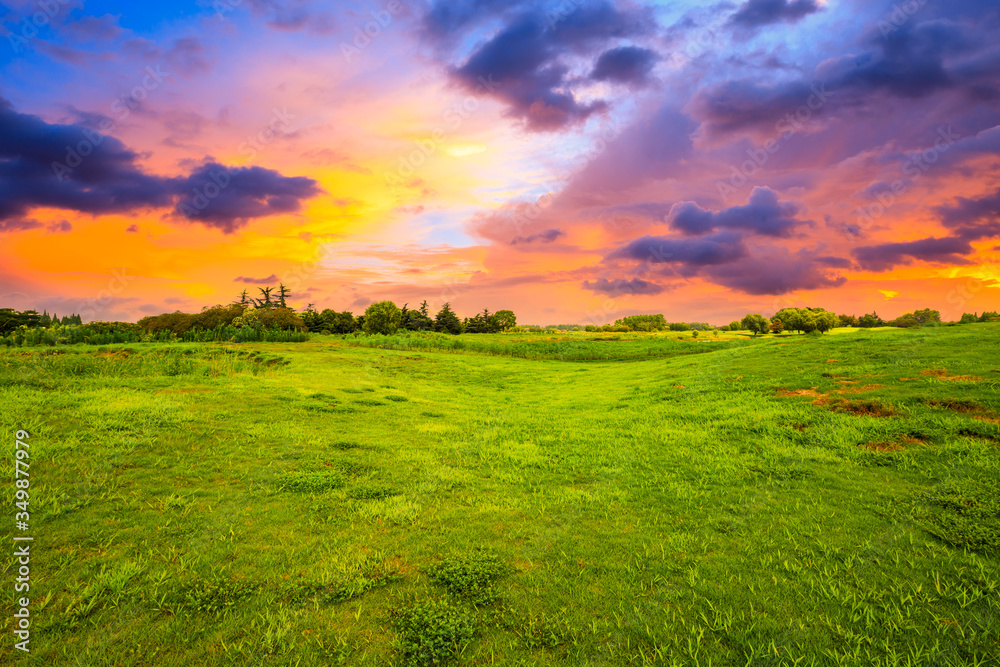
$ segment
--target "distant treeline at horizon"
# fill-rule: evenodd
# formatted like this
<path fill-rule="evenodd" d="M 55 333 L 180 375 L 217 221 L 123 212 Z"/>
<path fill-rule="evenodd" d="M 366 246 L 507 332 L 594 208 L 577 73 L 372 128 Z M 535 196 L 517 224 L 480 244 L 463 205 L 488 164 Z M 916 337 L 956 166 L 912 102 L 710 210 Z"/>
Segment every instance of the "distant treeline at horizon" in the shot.
<path fill-rule="evenodd" d="M 26 329 L 46 329 L 58 327 L 91 327 L 104 334 L 116 328 L 156 335 L 166 333 L 191 338 L 190 332 L 206 332 L 229 328 L 336 334 L 365 333 L 394 333 L 398 331 L 435 331 L 454 334 L 469 333 L 580 331 L 592 332 L 723 331 L 750 331 L 754 333 L 779 333 L 785 330 L 808 332 L 839 327 L 869 328 L 887 326 L 905 328 L 993 321 L 1000 320 L 1000 312 L 965 313 L 955 322 L 943 322 L 939 311 L 928 308 L 906 313 L 892 320 L 884 320 L 874 312 L 860 316 L 838 314 L 815 307 L 782 309 L 770 318 L 757 314 L 749 314 L 740 320 L 717 326 L 704 322 L 668 322 L 663 314 L 642 314 L 623 317 L 607 324 L 517 325 L 514 313 L 506 309 L 491 314 L 487 308 L 471 318 L 460 319 L 447 302 L 432 318 L 425 300 L 418 309 L 398 308 L 391 300 L 371 304 L 363 315 L 354 316 L 352 311 L 316 310 L 312 303 L 300 313 L 286 304 L 288 290 L 282 285 L 276 294 L 272 288 L 261 288 L 262 299 L 250 298 L 245 290 L 238 301 L 227 305 L 205 306 L 200 313 L 186 313 L 179 311 L 141 318 L 136 322 L 83 322 L 79 314 L 64 316 L 33 310 L 18 311 L 12 308 L 0 308 L 0 335 L 7 335 L 22 327 Z"/>

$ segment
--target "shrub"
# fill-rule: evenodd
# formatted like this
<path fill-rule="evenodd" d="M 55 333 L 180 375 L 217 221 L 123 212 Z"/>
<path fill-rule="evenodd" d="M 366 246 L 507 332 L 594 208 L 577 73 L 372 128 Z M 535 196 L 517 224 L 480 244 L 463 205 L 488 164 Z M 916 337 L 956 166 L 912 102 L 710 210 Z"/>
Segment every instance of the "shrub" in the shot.
<path fill-rule="evenodd" d="M 494 583 L 507 574 L 509 568 L 494 554 L 478 550 L 471 555 L 450 557 L 427 568 L 428 577 L 442 585 L 453 594 L 464 597 L 477 604 L 491 603 L 497 596 L 493 587 Z"/>
<path fill-rule="evenodd" d="M 318 470 L 320 471 L 296 472 L 287 473 L 279 478 L 280 484 L 287 490 L 299 492 L 319 492 L 342 487 L 344 483 L 344 479 L 341 473 L 335 470 Z"/>
<path fill-rule="evenodd" d="M 392 612 L 394 623 L 400 633 L 400 637 L 396 644 L 405 664 L 419 666 L 444 664 L 454 659 L 460 648 L 473 637 L 474 627 L 471 615 L 445 600 L 426 600 Z"/>

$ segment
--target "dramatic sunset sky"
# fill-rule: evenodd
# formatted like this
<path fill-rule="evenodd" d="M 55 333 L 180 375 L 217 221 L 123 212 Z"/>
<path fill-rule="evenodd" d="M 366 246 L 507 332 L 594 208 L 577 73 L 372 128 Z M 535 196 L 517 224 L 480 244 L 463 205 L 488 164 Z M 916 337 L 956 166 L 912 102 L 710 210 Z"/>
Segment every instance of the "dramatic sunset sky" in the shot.
<path fill-rule="evenodd" d="M 664 313 L 668 320 L 727 322 L 752 310 L 768 315 L 785 306 L 818 306 L 855 315 L 874 310 L 886 318 L 929 305 L 947 317 L 1000 307 L 1000 8 L 996 1 L 748 0 L 721 3 L 485 0 L 334 2 L 307 0 L 201 0 L 139 3 L 104 0 L 2 0 L 0 57 L 0 305 L 121 321 L 231 301 L 243 290 L 283 281 L 294 290 L 293 305 L 362 312 L 371 301 L 452 303 L 462 317 L 483 309 L 513 309 L 521 323 L 604 323 L 632 313 Z"/>

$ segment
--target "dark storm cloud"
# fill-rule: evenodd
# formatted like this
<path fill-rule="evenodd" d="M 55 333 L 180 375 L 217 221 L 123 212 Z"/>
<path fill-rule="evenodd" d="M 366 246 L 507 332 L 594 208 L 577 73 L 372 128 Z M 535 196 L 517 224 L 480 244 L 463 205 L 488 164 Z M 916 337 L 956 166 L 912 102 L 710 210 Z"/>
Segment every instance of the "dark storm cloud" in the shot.
<path fill-rule="evenodd" d="M 597 293 L 619 296 L 624 295 L 654 295 L 662 293 L 665 288 L 660 285 L 638 278 L 629 280 L 621 279 L 611 280 L 600 278 L 595 281 L 585 281 L 582 287 Z"/>
<path fill-rule="evenodd" d="M 808 290 L 834 288 L 847 283 L 847 277 L 830 273 L 831 258 L 817 258 L 806 252 L 792 253 L 782 247 L 771 247 L 747 255 L 737 261 L 707 268 L 702 275 L 711 282 L 752 295 L 780 295 L 803 289 Z"/>
<path fill-rule="evenodd" d="M 607 2 L 575 6 L 565 14 L 547 15 L 530 9 L 520 14 L 469 56 L 465 63 L 451 71 L 455 79 L 471 90 L 495 95 L 508 105 L 508 114 L 524 122 L 526 129 L 533 131 L 555 131 L 585 120 L 594 113 L 607 109 L 607 103 L 598 99 L 586 105 L 579 102 L 571 89 L 573 84 L 568 68 L 560 58 L 567 53 L 585 57 L 604 46 L 609 40 L 647 34 L 651 25 L 650 13 L 646 10 L 621 11 Z"/>
<path fill-rule="evenodd" d="M 634 240 L 610 253 L 606 259 L 627 259 L 657 263 L 678 264 L 694 268 L 725 263 L 742 257 L 746 251 L 740 235 L 729 232 L 721 232 L 695 239 L 655 236 L 644 236 Z"/>
<path fill-rule="evenodd" d="M 947 90 L 956 98 L 979 102 L 997 98 L 1000 81 L 1000 52 L 972 27 L 935 19 L 912 25 L 908 23 L 883 37 L 875 28 L 860 41 L 859 52 L 827 58 L 810 76 L 799 80 L 771 83 L 747 78 L 724 81 L 700 90 L 692 100 L 691 109 L 711 135 L 722 135 L 751 128 L 774 130 L 781 118 L 805 105 L 815 117 L 868 108 L 874 110 L 883 105 L 882 99 L 918 100 Z"/>
<path fill-rule="evenodd" d="M 794 254 L 784 247 L 767 247 L 751 250 L 747 248 L 742 237 L 737 233 L 726 231 L 709 236 L 696 238 L 671 238 L 647 236 L 637 239 L 609 254 L 606 260 L 627 259 L 671 265 L 670 273 L 690 278 L 699 276 L 710 282 L 754 295 L 783 294 L 802 289 L 820 289 L 840 286 L 847 281 L 846 277 L 831 272 L 832 269 L 847 268 L 850 262 L 839 257 L 819 256 L 815 252 L 801 251 Z"/>
<path fill-rule="evenodd" d="M 958 197 L 955 204 L 938 206 L 935 210 L 941 218 L 942 223 L 950 227 L 963 227 L 982 222 L 993 222 L 1000 221 L 1000 189 L 997 192 L 977 198 Z"/>
<path fill-rule="evenodd" d="M 189 198 L 196 205 L 196 190 L 208 195 L 205 187 L 213 178 L 216 185 L 226 182 L 204 207 L 195 206 L 193 218 L 209 226 L 229 232 L 255 217 L 298 210 L 302 200 L 320 193 L 314 180 L 300 177 L 290 178 L 260 167 L 229 169 L 214 163 L 207 163 L 187 177 L 167 178 L 144 173 L 138 163 L 140 156 L 114 137 L 102 135 L 82 124 L 50 124 L 37 117 L 16 112 L 9 102 L 0 97 L 0 223 L 10 224 L 35 207 L 58 208 L 96 215 L 175 206 L 179 213 Z"/>
<path fill-rule="evenodd" d="M 862 269 L 873 271 L 887 271 L 898 265 L 909 265 L 915 260 L 941 264 L 964 265 L 972 264 L 964 256 L 972 253 L 974 250 L 967 240 L 955 237 L 935 238 L 931 237 L 915 241 L 878 244 L 857 248 L 852 253 Z"/>
<path fill-rule="evenodd" d="M 526 236 L 518 236 L 510 241 L 510 245 L 529 244 L 538 242 L 543 243 L 551 243 L 563 236 L 565 236 L 565 232 L 559 229 L 546 229 L 544 231 Z"/>
<path fill-rule="evenodd" d="M 689 235 L 700 235 L 722 228 L 747 230 L 753 233 L 767 236 L 784 237 L 790 236 L 795 227 L 805 222 L 796 217 L 800 207 L 792 202 L 780 202 L 777 193 L 767 187 L 755 187 L 747 204 L 742 206 L 735 206 L 716 212 L 705 210 L 693 202 L 682 202 L 675 205 L 671 210 L 669 218 L 671 226 L 676 230 Z"/>
<path fill-rule="evenodd" d="M 631 84 L 638 87 L 647 84 L 650 73 L 659 58 L 658 54 L 651 50 L 634 46 L 624 46 L 605 51 L 598 58 L 589 77 L 599 81 L 608 81 Z"/>
<path fill-rule="evenodd" d="M 749 0 L 729 19 L 732 25 L 744 28 L 755 28 L 771 24 L 783 22 L 789 23 L 798 21 L 808 15 L 820 11 L 820 6 L 813 0 Z"/>
<path fill-rule="evenodd" d="M 285 177 L 276 171 L 258 167 L 228 168 L 219 164 L 210 162 L 201 166 L 185 179 L 177 179 L 176 186 L 179 192 L 192 194 L 177 204 L 176 213 L 231 234 L 251 219 L 270 215 L 296 212 L 300 210 L 302 201 L 321 193 L 315 180 L 305 177 Z"/>
<path fill-rule="evenodd" d="M 433 5 L 423 18 L 423 26 L 425 31 L 435 39 L 447 39 L 470 25 L 512 9 L 516 9 L 519 5 L 505 0 L 473 0 L 464 2 L 451 0 L 440 0 Z"/>
<path fill-rule="evenodd" d="M 241 276 L 236 278 L 233 282 L 239 282 L 249 284 L 265 284 L 277 282 L 279 278 L 274 274 L 269 275 L 269 276 L 262 278 L 245 277 Z"/>

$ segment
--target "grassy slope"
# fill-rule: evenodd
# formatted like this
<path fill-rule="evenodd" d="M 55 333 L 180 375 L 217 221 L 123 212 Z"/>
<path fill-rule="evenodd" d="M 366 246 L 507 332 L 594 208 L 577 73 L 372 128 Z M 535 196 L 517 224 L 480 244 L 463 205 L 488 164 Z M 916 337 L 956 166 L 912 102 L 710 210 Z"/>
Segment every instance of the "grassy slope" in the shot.
<path fill-rule="evenodd" d="M 788 336 L 703 354 L 629 362 L 532 361 L 485 355 L 367 349 L 331 343 L 241 345 L 263 356 L 224 354 L 198 345 L 132 345 L 136 353 L 103 354 L 79 347 L 59 355 L 0 353 L 4 472 L 9 480 L 14 429 L 32 428 L 34 650 L 21 664 L 125 665 L 399 663 L 390 610 L 434 597 L 473 616 L 477 635 L 461 652 L 461 664 L 1000 664 L 1000 527 L 999 324 L 915 331 L 859 332 L 849 336 Z M 428 567 L 444 558 L 474 555 L 490 549 L 509 570 L 492 587 L 497 599 L 478 606 L 428 577 Z M 336 487 L 312 492 L 288 490 L 294 481 Z M 14 654 L 9 638 L 0 649 L 3 662 Z M 14 578 L 11 560 L 4 559 L 5 580 Z"/>

